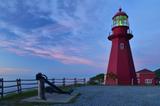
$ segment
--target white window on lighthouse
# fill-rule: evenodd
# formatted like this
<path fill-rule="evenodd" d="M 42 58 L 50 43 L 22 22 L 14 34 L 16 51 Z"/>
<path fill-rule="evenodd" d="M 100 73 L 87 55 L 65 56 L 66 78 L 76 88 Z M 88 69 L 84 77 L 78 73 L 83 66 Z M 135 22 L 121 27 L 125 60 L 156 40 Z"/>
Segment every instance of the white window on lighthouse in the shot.
<path fill-rule="evenodd" d="M 120 45 L 119 45 L 121 50 L 125 49 L 124 48 L 124 43 L 120 43 Z"/>

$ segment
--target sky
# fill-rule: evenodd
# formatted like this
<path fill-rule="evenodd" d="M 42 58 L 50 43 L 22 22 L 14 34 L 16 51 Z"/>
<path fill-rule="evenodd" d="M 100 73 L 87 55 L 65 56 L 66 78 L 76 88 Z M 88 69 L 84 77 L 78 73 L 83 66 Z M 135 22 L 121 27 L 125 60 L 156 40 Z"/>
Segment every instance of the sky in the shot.
<path fill-rule="evenodd" d="M 160 1 L 158 0 L 113 0 L 0 0 L 0 72 L 0 76 L 7 79 L 24 78 L 34 78 L 36 73 L 41 72 L 52 78 L 60 78 L 67 77 L 71 78 L 75 77 L 84 78 L 88 78 L 99 73 L 105 73 L 107 68 L 111 45 L 111 42 L 106 38 L 111 31 L 112 19 L 113 15 L 117 12 L 120 7 L 127 13 L 129 17 L 130 29 L 135 37 L 130 42 L 132 50 L 132 53 L 135 65 L 136 71 L 146 68 L 154 71 L 160 67 L 159 51 L 160 51 L 159 41 L 160 35 L 160 21 L 159 23 L 160 16 L 159 12 L 160 8 Z"/>

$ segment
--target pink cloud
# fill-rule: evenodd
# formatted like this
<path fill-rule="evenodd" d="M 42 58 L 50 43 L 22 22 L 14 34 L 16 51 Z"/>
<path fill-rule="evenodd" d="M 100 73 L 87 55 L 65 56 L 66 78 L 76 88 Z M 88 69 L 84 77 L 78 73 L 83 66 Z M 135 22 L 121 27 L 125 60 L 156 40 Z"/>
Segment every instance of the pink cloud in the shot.
<path fill-rule="evenodd" d="M 30 47 L 26 47 L 22 48 L 25 49 L 23 50 L 27 52 L 19 51 L 17 51 L 13 49 L 12 51 L 15 52 L 19 52 L 16 54 L 26 53 L 26 52 L 31 53 L 32 53 L 32 55 L 38 56 L 43 58 L 54 59 L 55 59 L 65 64 L 79 64 L 92 65 L 93 67 L 94 63 L 94 62 L 88 59 L 83 58 L 78 56 L 74 56 L 65 54 L 63 49 L 57 49 L 59 48 L 55 49 L 50 48 L 46 49 L 41 49 Z"/>
<path fill-rule="evenodd" d="M 3 47 L 8 47 L 14 45 L 13 42 L 6 41 L 4 40 L 0 40 L 0 46 Z"/>
<path fill-rule="evenodd" d="M 2 75 L 7 74 L 8 75 L 9 74 L 22 73 L 27 73 L 33 71 L 30 69 L 21 68 L 7 67 L 0 67 L 0 74 L 4 74 Z"/>
<path fill-rule="evenodd" d="M 16 53 L 18 55 L 24 56 L 22 55 L 26 54 L 26 52 L 15 48 L 7 48 L 8 51 Z"/>
<path fill-rule="evenodd" d="M 90 60 L 75 56 L 68 56 L 63 53 L 56 52 L 51 55 L 52 57 L 62 61 L 63 63 L 68 64 L 83 64 L 90 65 L 94 65 L 94 63 Z"/>
<path fill-rule="evenodd" d="M 41 44 L 41 42 L 39 39 L 41 36 L 43 39 L 44 35 L 47 39 L 53 38 L 54 35 L 52 35 L 53 32 L 57 32 L 67 31 L 67 29 L 71 27 L 73 23 L 64 22 L 68 25 L 67 27 L 58 24 L 54 25 L 45 26 L 37 29 L 33 29 L 32 31 L 26 32 L 22 29 L 15 27 L 17 26 L 10 25 L 7 23 L 5 23 L 0 21 L 0 23 L 2 23 L 2 27 L 12 32 L 18 36 L 18 38 L 16 38 L 16 40 L 3 39 L 5 40 L 0 39 L 0 47 L 4 47 L 5 48 L 9 51 L 16 53 L 18 55 L 33 55 L 38 56 L 44 58 L 56 60 L 61 62 L 65 64 L 81 64 L 94 66 L 94 62 L 91 60 L 81 56 L 82 48 L 84 49 L 84 47 L 78 47 L 80 48 L 75 47 L 71 47 L 67 45 L 69 41 L 70 42 L 73 43 L 74 40 L 73 39 L 71 40 L 69 39 L 65 36 L 63 41 L 55 41 L 58 46 L 51 44 L 45 46 L 45 44 Z M 75 27 L 75 24 L 74 25 Z M 65 41 L 67 42 L 64 42 Z M 77 45 L 77 42 L 76 43 Z"/>

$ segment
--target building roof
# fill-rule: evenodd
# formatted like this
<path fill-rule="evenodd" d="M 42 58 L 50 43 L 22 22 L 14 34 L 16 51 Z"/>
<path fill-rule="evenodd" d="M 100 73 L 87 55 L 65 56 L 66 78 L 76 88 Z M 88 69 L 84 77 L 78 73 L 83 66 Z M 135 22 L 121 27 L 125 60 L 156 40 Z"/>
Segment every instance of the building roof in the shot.
<path fill-rule="evenodd" d="M 138 73 L 155 73 L 153 71 L 146 69 L 142 69 L 142 70 L 135 72 Z"/>

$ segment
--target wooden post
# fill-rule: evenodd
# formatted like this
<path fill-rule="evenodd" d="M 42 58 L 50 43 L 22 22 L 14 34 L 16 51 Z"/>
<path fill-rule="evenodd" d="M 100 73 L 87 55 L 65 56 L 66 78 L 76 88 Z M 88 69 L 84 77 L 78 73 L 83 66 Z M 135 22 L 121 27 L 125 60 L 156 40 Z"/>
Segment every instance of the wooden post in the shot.
<path fill-rule="evenodd" d="M 84 77 L 83 82 L 83 84 L 86 85 L 86 79 Z"/>
<path fill-rule="evenodd" d="M 45 95 L 45 86 L 44 79 L 39 79 L 38 82 L 38 97 L 41 99 L 46 100 Z"/>
<path fill-rule="evenodd" d="M 77 84 L 77 80 L 78 79 L 74 78 L 74 83 L 75 87 Z"/>
<path fill-rule="evenodd" d="M 116 77 L 115 81 L 116 79 L 115 83 L 116 81 L 115 85 L 118 85 L 118 79 Z"/>
<path fill-rule="evenodd" d="M 4 89 L 3 78 L 1 78 L 0 81 L 1 95 L 1 98 L 3 98 Z"/>
<path fill-rule="evenodd" d="M 19 79 L 19 88 L 20 94 L 22 91 L 21 79 Z"/>
<path fill-rule="evenodd" d="M 21 85 L 21 79 L 16 79 L 17 85 L 17 92 L 20 93 L 21 93 L 22 90 Z"/>
<path fill-rule="evenodd" d="M 55 84 L 55 79 L 53 77 L 52 82 L 52 84 Z"/>
<path fill-rule="evenodd" d="M 16 79 L 17 87 L 17 93 L 19 93 L 19 83 L 18 79 Z"/>
<path fill-rule="evenodd" d="M 107 74 L 104 74 L 104 78 L 103 85 L 105 85 L 107 81 L 106 76 L 107 78 Z"/>
<path fill-rule="evenodd" d="M 46 100 L 45 95 L 45 83 L 44 78 L 42 73 L 38 73 L 37 75 L 36 73 L 36 79 L 38 82 L 38 95 L 39 99 Z"/>
<path fill-rule="evenodd" d="M 134 85 L 134 79 L 132 77 L 131 84 L 132 85 Z"/>
<path fill-rule="evenodd" d="M 101 79 L 99 79 L 98 82 L 99 85 L 101 85 Z"/>
<path fill-rule="evenodd" d="M 63 87 L 65 87 L 65 78 L 61 79 L 63 80 Z"/>
<path fill-rule="evenodd" d="M 19 93 L 19 79 L 16 79 L 17 87 L 17 93 Z"/>

